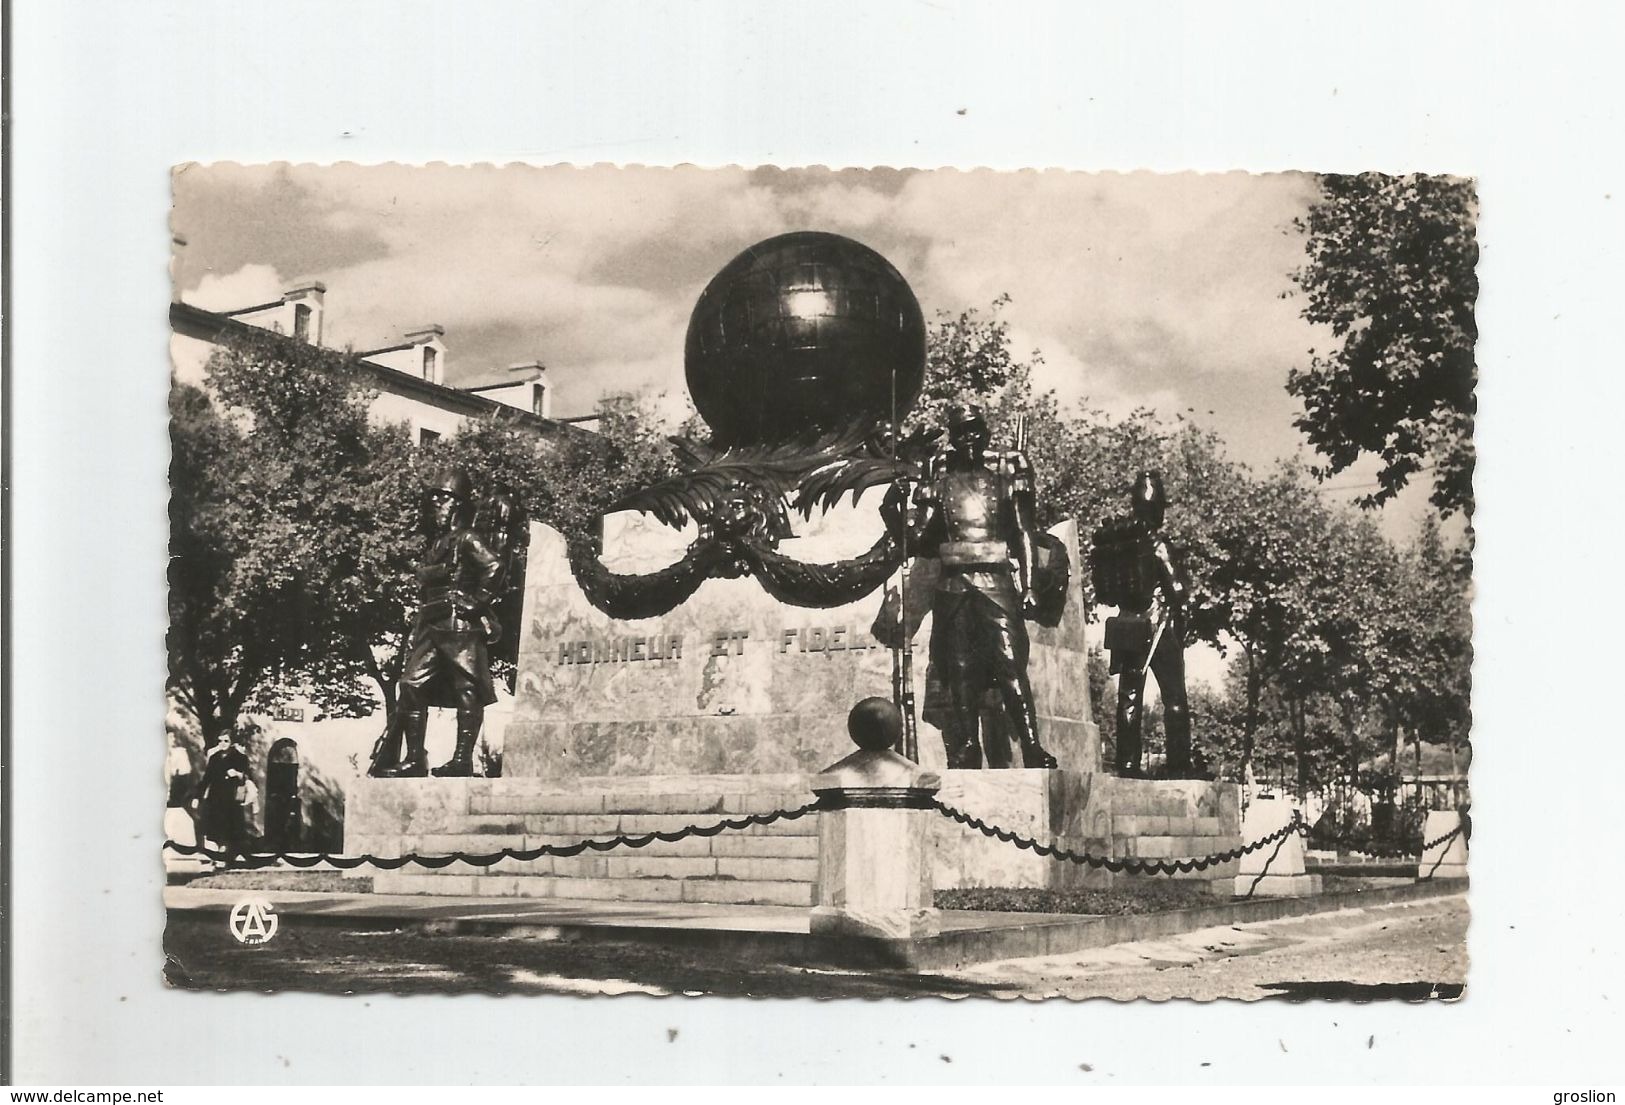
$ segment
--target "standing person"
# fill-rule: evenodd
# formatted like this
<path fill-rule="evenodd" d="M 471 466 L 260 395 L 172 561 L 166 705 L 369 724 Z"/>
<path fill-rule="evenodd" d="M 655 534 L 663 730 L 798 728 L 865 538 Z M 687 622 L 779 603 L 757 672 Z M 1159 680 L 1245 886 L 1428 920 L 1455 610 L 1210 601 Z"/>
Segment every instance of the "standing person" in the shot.
<path fill-rule="evenodd" d="M 486 706 L 496 701 L 486 644 L 491 628 L 489 618 L 502 561 L 472 527 L 471 483 L 461 468 L 447 468 L 438 473 L 427 489 L 425 500 L 426 550 L 417 572 L 422 597 L 407 644 L 408 654 L 399 683 L 397 723 L 376 746 L 368 774 L 385 778 L 422 777 L 429 774 L 425 749 L 428 706 L 454 707 L 457 712 L 456 748 L 451 759 L 433 771 L 436 777 L 465 777 L 473 775 L 473 755 Z"/>
<path fill-rule="evenodd" d="M 1029 640 L 1024 617 L 1038 607 L 1033 593 L 1034 539 L 1032 468 L 1020 451 L 989 456 L 989 426 L 980 408 L 956 404 L 948 414 L 948 448 L 917 486 L 895 485 L 884 507 L 889 526 L 908 529 L 909 545 L 940 560 L 941 570 L 932 603 L 931 664 L 947 688 L 952 706 L 945 717 L 944 736 L 949 768 L 981 768 L 985 761 L 979 713 L 987 691 L 996 690 L 1028 768 L 1054 768 L 1058 763 L 1039 743 L 1036 710 L 1028 675 Z M 903 505 L 912 496 L 914 518 L 905 520 Z"/>
<path fill-rule="evenodd" d="M 241 745 L 243 737 L 224 732 L 208 752 L 198 792 L 198 823 L 201 837 L 216 842 L 223 851 L 242 852 L 247 844 L 247 828 L 244 817 L 244 786 L 248 778 L 249 764 L 246 752 Z"/>
<path fill-rule="evenodd" d="M 1145 471 L 1138 474 L 1131 493 L 1132 517 L 1113 519 L 1097 531 L 1092 542 L 1091 557 L 1097 601 L 1118 606 L 1120 613 L 1105 622 L 1105 644 L 1110 653 L 1110 672 L 1119 677 L 1116 721 L 1117 773 L 1129 777 L 1143 777 L 1142 744 L 1144 684 L 1147 672 L 1155 676 L 1163 705 L 1166 739 L 1166 774 L 1174 779 L 1192 776 L 1191 733 L 1183 659 L 1188 582 L 1180 564 L 1161 531 L 1168 499 L 1158 472 Z"/>

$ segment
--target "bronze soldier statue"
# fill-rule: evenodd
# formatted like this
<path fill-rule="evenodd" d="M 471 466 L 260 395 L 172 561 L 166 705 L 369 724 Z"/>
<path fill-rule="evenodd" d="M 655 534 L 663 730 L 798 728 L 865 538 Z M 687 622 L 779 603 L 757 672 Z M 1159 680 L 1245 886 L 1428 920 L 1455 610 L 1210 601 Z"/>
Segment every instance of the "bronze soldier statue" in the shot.
<path fill-rule="evenodd" d="M 439 472 L 427 491 L 425 515 L 426 551 L 417 571 L 422 597 L 407 643 L 408 652 L 399 683 L 397 723 L 379 739 L 368 774 L 389 778 L 427 776 L 425 745 L 428 706 L 456 707 L 457 715 L 456 749 L 450 760 L 432 772 L 438 777 L 466 777 L 473 774 L 473 754 L 483 721 L 484 708 L 496 700 L 486 642 L 494 629 L 490 614 L 504 561 L 472 527 L 471 485 L 467 473 L 453 467 Z"/>
<path fill-rule="evenodd" d="M 1116 720 L 1116 770 L 1125 777 L 1144 776 L 1142 761 L 1143 697 L 1147 672 L 1155 676 L 1163 705 L 1166 740 L 1166 775 L 1172 778 L 1191 777 L 1191 730 L 1184 673 L 1184 638 L 1188 581 L 1179 562 L 1161 532 L 1167 501 L 1160 473 L 1140 472 L 1132 489 L 1132 515 L 1107 521 L 1093 536 L 1091 557 L 1097 601 L 1119 607 L 1119 615 L 1106 619 L 1105 644 L 1110 653 L 1110 672 L 1119 678 Z"/>
<path fill-rule="evenodd" d="M 888 496 L 883 512 L 894 530 L 906 530 L 910 549 L 940 560 L 941 569 L 931 607 L 933 622 L 929 646 L 931 666 L 948 689 L 951 707 L 944 717 L 944 736 L 949 768 L 980 768 L 985 761 L 979 714 L 987 691 L 996 691 L 1020 746 L 1025 768 L 1054 768 L 1057 761 L 1040 745 L 1034 699 L 1027 672 L 1029 641 L 1024 616 L 1037 608 L 1033 593 L 1034 543 L 1034 487 L 1031 467 L 1020 450 L 989 455 L 989 425 L 979 408 L 958 404 L 948 412 L 948 450 L 929 465 L 922 482 L 910 487 L 899 482 Z"/>

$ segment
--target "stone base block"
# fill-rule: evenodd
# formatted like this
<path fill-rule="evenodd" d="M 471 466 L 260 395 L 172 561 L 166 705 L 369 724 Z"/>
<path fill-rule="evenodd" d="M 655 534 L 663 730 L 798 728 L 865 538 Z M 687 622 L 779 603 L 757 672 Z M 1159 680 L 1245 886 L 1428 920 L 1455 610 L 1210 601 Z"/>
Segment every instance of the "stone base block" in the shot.
<path fill-rule="evenodd" d="M 165 808 L 163 826 L 166 839 L 185 845 L 193 845 L 197 843 L 194 824 L 186 810 L 174 807 Z M 163 854 L 166 871 L 179 872 L 200 872 L 209 870 L 213 865 L 211 861 L 197 855 L 183 855 L 166 849 Z"/>
<path fill-rule="evenodd" d="M 1465 835 L 1459 833 L 1446 843 L 1429 848 L 1419 859 L 1417 874 L 1419 879 L 1466 879 L 1469 848 Z M 1422 833 L 1425 841 L 1436 840 L 1461 827 L 1461 815 L 1457 810 L 1429 811 Z"/>
<path fill-rule="evenodd" d="M 1323 891 L 1322 877 L 1318 875 L 1280 875 L 1266 874 L 1261 877 L 1256 875 L 1240 875 L 1233 879 L 1234 895 L 1242 897 L 1299 897 L 1320 895 Z"/>
<path fill-rule="evenodd" d="M 809 929 L 813 935 L 894 939 L 921 939 L 935 936 L 941 933 L 940 912 L 933 908 L 919 909 L 904 913 L 889 911 L 867 914 L 830 906 L 817 906 L 810 912 Z"/>

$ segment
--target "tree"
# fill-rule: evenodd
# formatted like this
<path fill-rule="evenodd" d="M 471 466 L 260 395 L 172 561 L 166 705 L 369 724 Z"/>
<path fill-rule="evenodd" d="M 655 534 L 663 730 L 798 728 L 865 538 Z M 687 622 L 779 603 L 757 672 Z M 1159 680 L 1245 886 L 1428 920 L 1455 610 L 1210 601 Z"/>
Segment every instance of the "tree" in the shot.
<path fill-rule="evenodd" d="M 1313 620 L 1314 576 L 1326 553 L 1328 518 L 1322 502 L 1304 483 L 1296 465 L 1284 463 L 1266 479 L 1242 478 L 1239 494 L 1209 518 L 1216 550 L 1206 585 L 1213 614 L 1242 653 L 1241 690 L 1244 700 L 1240 771 L 1253 762 L 1254 741 L 1260 725 L 1262 697 L 1266 686 L 1298 655 L 1313 647 L 1313 637 L 1306 630 Z"/>
<path fill-rule="evenodd" d="M 1391 691 L 1395 737 L 1395 764 L 1397 768 L 1403 728 L 1414 733 L 1419 757 L 1424 738 L 1447 747 L 1453 764 L 1470 727 L 1471 670 L 1473 655 L 1471 615 L 1471 566 L 1468 557 L 1447 547 L 1436 520 L 1425 517 L 1413 542 L 1404 550 L 1398 583 L 1405 597 L 1392 630 L 1405 661 Z"/>
<path fill-rule="evenodd" d="M 172 465 L 169 664 L 171 689 L 197 719 L 207 742 L 235 727 L 244 708 L 267 708 L 301 688 L 327 713 L 354 716 L 373 707 L 363 664 L 348 635 L 356 605 L 374 602 L 381 581 L 373 571 L 382 545 L 396 555 L 410 523 L 409 499 L 390 490 L 403 484 L 404 434 L 368 424 L 368 394 L 345 356 L 314 347 L 295 345 L 268 333 L 237 338 L 216 350 L 207 367 L 211 393 L 177 383 L 171 390 Z"/>
<path fill-rule="evenodd" d="M 292 630 L 287 617 L 294 607 L 283 598 L 293 585 L 292 578 L 237 568 L 259 536 L 236 496 L 230 463 L 243 449 L 243 432 L 223 418 L 200 389 L 177 384 L 171 390 L 170 547 L 167 648 L 169 688 L 198 721 L 205 750 L 232 728 L 242 708 L 266 674 L 286 658 Z"/>
<path fill-rule="evenodd" d="M 1018 362 L 1012 353 L 1008 325 L 1001 313 L 1011 300 L 1007 293 L 996 297 L 985 314 L 973 307 L 954 315 L 943 310 L 927 328 L 926 373 L 921 395 L 904 423 L 906 429 L 921 425 L 944 429 L 949 405 L 970 400 L 985 403 L 1003 390 L 1013 377 L 1029 374 L 1032 366 L 1043 361 L 1036 354 L 1027 362 Z"/>
<path fill-rule="evenodd" d="M 1440 176 L 1363 174 L 1321 176 L 1321 195 L 1298 225 L 1307 235 L 1308 262 L 1293 278 L 1308 298 L 1301 314 L 1308 321 L 1329 326 L 1340 343 L 1334 352 L 1313 356 L 1309 368 L 1290 372 L 1287 391 L 1303 400 L 1304 412 L 1296 423 L 1327 462 L 1315 472 L 1323 477 L 1345 470 L 1364 453 L 1381 458 L 1377 489 L 1362 501 L 1374 507 L 1393 497 L 1430 459 L 1433 466 L 1433 503 L 1446 515 L 1458 509 L 1471 515 L 1472 495 L 1477 280 L 1476 197 L 1472 181 Z"/>
<path fill-rule="evenodd" d="M 220 346 L 207 365 L 208 391 L 176 384 L 171 393 L 173 460 L 171 475 L 170 688 L 197 718 L 207 744 L 236 726 L 245 708 L 265 709 L 298 693 L 312 700 L 321 716 L 368 716 L 382 703 L 392 718 L 409 617 L 416 600 L 415 566 L 422 552 L 421 492 L 430 470 L 449 463 L 466 467 L 478 488 L 505 487 L 516 493 L 532 516 L 575 536 L 592 531 L 598 514 L 630 487 L 670 470 L 671 456 L 645 401 L 616 399 L 605 412 L 602 435 L 575 433 L 546 437 L 499 417 L 472 421 L 446 440 L 415 449 L 404 427 L 373 424 L 368 413 L 372 396 L 345 355 L 264 334 L 250 334 Z"/>

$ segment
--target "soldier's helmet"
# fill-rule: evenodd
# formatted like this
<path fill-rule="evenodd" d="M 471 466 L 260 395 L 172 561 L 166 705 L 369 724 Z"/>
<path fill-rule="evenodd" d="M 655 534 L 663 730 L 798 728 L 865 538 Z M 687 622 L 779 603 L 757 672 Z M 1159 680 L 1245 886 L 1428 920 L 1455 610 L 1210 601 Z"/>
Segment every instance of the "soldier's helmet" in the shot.
<path fill-rule="evenodd" d="M 1141 471 L 1136 478 L 1131 495 L 1132 508 L 1136 516 L 1151 526 L 1160 526 L 1165 514 L 1167 503 L 1166 493 L 1160 473 L 1153 471 Z"/>
<path fill-rule="evenodd" d="M 956 450 L 962 447 L 960 443 L 968 439 L 974 439 L 982 448 L 986 447 L 990 438 L 990 429 L 984 412 L 978 405 L 967 403 L 956 403 L 949 407 L 947 415 L 947 424 L 949 447 Z"/>
<path fill-rule="evenodd" d="M 466 503 L 470 500 L 472 493 L 472 483 L 466 471 L 459 467 L 451 466 L 440 469 L 434 473 L 426 488 L 427 492 L 432 495 L 438 492 L 449 493 L 461 502 Z"/>

